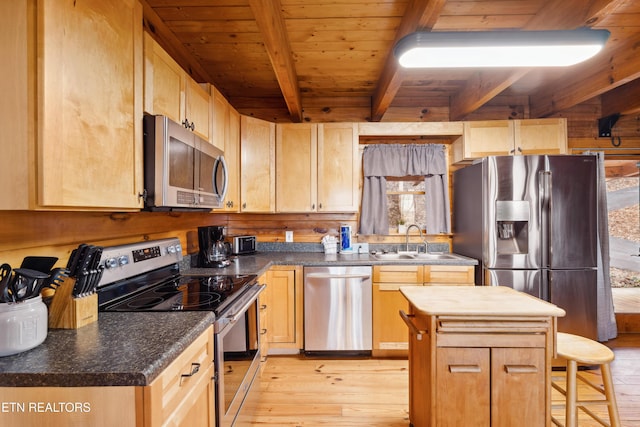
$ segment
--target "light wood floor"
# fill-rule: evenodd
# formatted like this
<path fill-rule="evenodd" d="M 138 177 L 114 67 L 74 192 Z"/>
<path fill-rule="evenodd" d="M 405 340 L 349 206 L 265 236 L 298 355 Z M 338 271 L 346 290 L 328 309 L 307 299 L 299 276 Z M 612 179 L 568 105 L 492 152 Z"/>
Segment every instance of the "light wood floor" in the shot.
<path fill-rule="evenodd" d="M 236 426 L 297 426 L 303 427 L 318 426 L 408 427 L 408 364 L 406 360 L 379 359 L 312 359 L 294 356 L 270 356 L 258 384 L 256 384 Z M 623 427 L 640 427 L 640 334 L 621 334 L 618 338 L 607 343 L 615 352 L 616 358 L 612 365 L 617 400 Z M 600 426 L 600 425 L 581 416 L 580 427 Z M 606 409 L 596 410 L 602 416 L 606 416 Z M 597 370 L 590 375 L 599 376 Z"/>

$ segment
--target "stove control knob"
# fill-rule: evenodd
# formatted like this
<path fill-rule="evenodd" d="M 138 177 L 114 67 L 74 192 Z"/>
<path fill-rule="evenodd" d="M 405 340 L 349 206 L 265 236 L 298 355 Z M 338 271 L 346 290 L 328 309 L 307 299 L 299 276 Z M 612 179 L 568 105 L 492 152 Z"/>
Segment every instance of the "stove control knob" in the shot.
<path fill-rule="evenodd" d="M 167 247 L 167 250 L 169 254 L 174 254 L 176 252 L 176 248 L 172 245 Z"/>
<path fill-rule="evenodd" d="M 181 245 L 176 243 L 175 248 L 176 253 L 181 253 L 182 251 Z"/>
<path fill-rule="evenodd" d="M 124 255 L 120 256 L 119 256 L 117 261 L 118 263 L 118 265 L 123 266 L 129 264 L 129 260 L 128 256 Z"/>
<path fill-rule="evenodd" d="M 111 269 L 117 267 L 118 263 L 117 259 L 115 258 L 110 258 L 105 260 L 105 266 L 107 269 Z"/>

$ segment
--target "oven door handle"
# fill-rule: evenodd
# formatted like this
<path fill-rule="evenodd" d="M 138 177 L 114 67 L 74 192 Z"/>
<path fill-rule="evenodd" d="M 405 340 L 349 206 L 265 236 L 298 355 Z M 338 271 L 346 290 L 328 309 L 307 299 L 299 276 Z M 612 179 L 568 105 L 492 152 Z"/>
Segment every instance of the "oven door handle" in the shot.
<path fill-rule="evenodd" d="M 238 312 L 228 317 L 230 323 L 232 324 L 238 321 L 255 301 L 261 292 L 262 293 L 266 288 L 266 285 L 260 285 L 257 291 L 255 291 L 255 295 L 245 304 L 238 310 Z"/>

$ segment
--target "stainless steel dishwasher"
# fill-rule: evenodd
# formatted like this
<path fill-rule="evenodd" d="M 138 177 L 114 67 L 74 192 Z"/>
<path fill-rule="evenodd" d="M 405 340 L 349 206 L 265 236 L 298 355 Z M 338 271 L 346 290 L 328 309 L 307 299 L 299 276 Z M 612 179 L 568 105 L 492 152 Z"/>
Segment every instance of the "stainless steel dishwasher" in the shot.
<path fill-rule="evenodd" d="M 370 354 L 372 349 L 372 266 L 341 266 L 339 267 L 304 267 L 304 354 L 335 352 L 358 354 Z"/>

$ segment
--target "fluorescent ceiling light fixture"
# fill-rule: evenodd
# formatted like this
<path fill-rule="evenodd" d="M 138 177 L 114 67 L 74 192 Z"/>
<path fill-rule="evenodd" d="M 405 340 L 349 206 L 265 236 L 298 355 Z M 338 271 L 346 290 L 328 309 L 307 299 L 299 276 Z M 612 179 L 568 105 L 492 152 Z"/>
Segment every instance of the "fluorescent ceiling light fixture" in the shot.
<path fill-rule="evenodd" d="M 404 37 L 395 46 L 394 53 L 403 67 L 410 68 L 449 68 L 472 67 L 544 67 L 573 65 L 590 58 L 600 51 L 611 34 L 606 30 L 594 30 L 581 28 L 576 30 L 535 31 L 453 32 L 415 32 Z"/>

